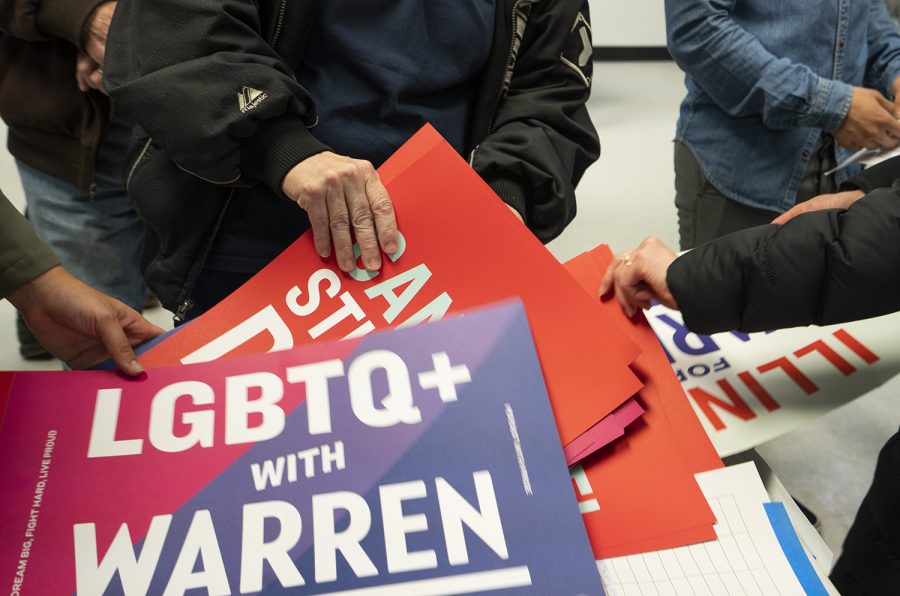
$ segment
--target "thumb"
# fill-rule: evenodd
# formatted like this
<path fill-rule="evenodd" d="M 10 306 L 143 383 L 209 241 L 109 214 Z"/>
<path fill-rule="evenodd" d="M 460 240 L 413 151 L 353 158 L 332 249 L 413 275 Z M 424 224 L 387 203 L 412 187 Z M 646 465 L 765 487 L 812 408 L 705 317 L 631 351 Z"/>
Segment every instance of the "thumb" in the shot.
<path fill-rule="evenodd" d="M 598 291 L 598 297 L 601 297 L 607 294 L 613 285 L 613 279 L 616 266 L 618 264 L 615 256 L 613 260 L 609 265 L 601 281 Z"/>
<path fill-rule="evenodd" d="M 139 362 L 121 325 L 115 317 L 110 317 L 100 323 L 99 333 L 101 341 L 118 368 L 130 376 L 137 376 L 144 372 L 144 368 Z"/>
<path fill-rule="evenodd" d="M 130 344 L 134 345 L 138 345 L 165 333 L 165 330 L 153 324 L 139 313 L 123 305 L 123 310 L 126 309 L 124 315 L 120 315 L 120 321 Z"/>

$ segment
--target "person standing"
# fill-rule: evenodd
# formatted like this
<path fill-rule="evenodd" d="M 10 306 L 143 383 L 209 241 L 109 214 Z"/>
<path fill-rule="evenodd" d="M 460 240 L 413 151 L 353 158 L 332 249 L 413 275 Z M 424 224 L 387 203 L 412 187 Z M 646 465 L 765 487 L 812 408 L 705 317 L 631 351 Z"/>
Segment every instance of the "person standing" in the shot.
<path fill-rule="evenodd" d="M 766 223 L 798 203 L 818 195 L 835 192 L 843 181 L 858 173 L 860 166 L 852 166 L 829 175 L 829 170 L 859 149 L 893 149 L 900 136 L 899 112 L 895 104 L 900 86 L 900 35 L 882 0 L 793 0 L 775 3 L 765 0 L 665 0 L 668 49 L 685 74 L 687 94 L 682 102 L 675 140 L 674 163 L 681 249 L 687 249 L 736 230 Z"/>
<path fill-rule="evenodd" d="M 120 370 L 131 376 L 139 375 L 144 371 L 132 347 L 164 332 L 128 306 L 87 286 L 62 268 L 50 248 L 38 238 L 27 221 L 4 196 L 0 193 L 0 299 L 7 299 L 20 311 L 37 338 L 56 356 L 73 368 L 86 368 L 111 357 Z"/>
<path fill-rule="evenodd" d="M 696 333 L 712 333 L 739 329 L 749 332 L 810 325 L 827 325 L 879 316 L 900 311 L 900 157 L 895 157 L 866 170 L 846 183 L 841 193 L 819 196 L 779 217 L 778 223 L 743 230 L 709 242 L 680 256 L 650 236 L 639 247 L 618 255 L 606 272 L 599 293 L 613 293 L 629 314 L 655 300 L 671 308 L 681 309 L 686 326 Z M 879 454 L 872 482 L 843 543 L 842 552 L 830 574 L 831 581 L 843 596 L 900 594 L 900 430 L 887 441 Z"/>
<path fill-rule="evenodd" d="M 140 272 L 140 257 L 144 228 L 125 192 L 122 181 L 122 171 L 132 126 L 110 103 L 102 88 L 101 66 L 104 62 L 107 30 L 117 5 L 115 1 L 81 0 L 0 0 L 0 115 L 9 127 L 8 148 L 16 160 L 25 194 L 28 218 L 68 271 L 92 287 L 119 300 L 140 311 L 147 300 L 147 291 Z M 23 358 L 36 358 L 47 354 L 19 317 L 18 331 Z"/>
<path fill-rule="evenodd" d="M 151 2 L 122 2 L 112 26 L 104 80 L 114 100 L 135 119 L 146 135 L 131 169 L 129 191 L 152 230 L 145 278 L 162 302 L 182 319 L 202 313 L 248 279 L 309 228 L 320 256 L 334 255 L 344 272 L 355 268 L 352 241 L 359 243 L 363 267 L 378 270 L 383 256 L 397 246 L 397 225 L 390 199 L 373 168 L 425 123 L 430 121 L 538 237 L 546 242 L 560 233 L 576 214 L 574 185 L 599 154 L 599 144 L 585 105 L 591 89 L 592 51 L 587 0 L 380 0 L 372 2 L 328 1 L 155 0 Z"/>

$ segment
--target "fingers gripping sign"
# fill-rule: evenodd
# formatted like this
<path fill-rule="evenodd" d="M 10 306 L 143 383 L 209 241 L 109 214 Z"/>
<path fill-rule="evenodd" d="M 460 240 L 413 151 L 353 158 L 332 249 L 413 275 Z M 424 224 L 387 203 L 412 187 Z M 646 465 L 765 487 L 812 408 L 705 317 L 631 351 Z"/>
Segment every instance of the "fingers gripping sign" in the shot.
<path fill-rule="evenodd" d="M 656 300 L 671 308 L 678 308 L 666 282 L 666 274 L 669 266 L 675 258 L 675 254 L 656 238 L 648 237 L 634 250 L 617 255 L 606 271 L 599 290 L 599 295 L 603 296 L 612 290 L 628 316 L 632 316 L 639 308 L 649 308 L 651 301 Z"/>
<path fill-rule="evenodd" d="M 360 249 L 362 264 L 367 270 L 378 270 L 381 266 L 381 250 L 391 255 L 398 247 L 398 231 L 394 210 L 388 193 L 371 163 L 324 151 L 301 162 L 289 171 L 282 184 L 282 191 L 308 213 L 317 253 L 324 258 L 330 255 L 333 246 L 338 266 L 347 273 L 357 268 L 353 250 L 354 238 Z"/>

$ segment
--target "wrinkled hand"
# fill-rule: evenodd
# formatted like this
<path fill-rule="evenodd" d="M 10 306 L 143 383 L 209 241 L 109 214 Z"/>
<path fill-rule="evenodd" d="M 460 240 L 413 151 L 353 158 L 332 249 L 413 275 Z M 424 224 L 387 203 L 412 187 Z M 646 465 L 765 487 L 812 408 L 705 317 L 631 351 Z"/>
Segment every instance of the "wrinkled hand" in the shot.
<path fill-rule="evenodd" d="M 307 212 L 311 225 L 317 253 L 323 258 L 329 256 L 333 244 L 338 265 L 346 273 L 356 268 L 351 230 L 360 249 L 363 266 L 373 272 L 381 267 L 380 249 L 390 255 L 397 251 L 399 241 L 395 213 L 388 193 L 370 162 L 337 155 L 331 152 L 324 152 L 313 156 L 299 163 L 290 170 L 282 184 L 282 192 Z"/>
<path fill-rule="evenodd" d="M 838 208 L 843 209 L 849 208 L 851 205 L 864 196 L 864 192 L 860 190 L 854 190 L 837 193 L 819 195 L 796 205 L 786 212 L 774 219 L 771 223 L 781 225 L 801 214 L 821 210 Z"/>
<path fill-rule="evenodd" d="M 38 341 L 53 354 L 73 368 L 88 368 L 110 357 L 122 371 L 130 375 L 140 375 L 144 370 L 131 347 L 162 334 L 163 330 L 150 323 L 137 312 L 124 304 L 89 287 L 60 267 L 55 267 L 12 293 L 8 298 L 22 314 L 28 326 Z"/>
<path fill-rule="evenodd" d="M 603 296 L 613 289 L 627 316 L 633 316 L 638 308 L 648 309 L 652 300 L 656 300 L 670 308 L 677 309 L 678 306 L 667 285 L 666 276 L 668 268 L 675 259 L 676 254 L 655 237 L 648 237 L 634 250 L 616 255 L 606 272 L 599 288 L 599 296 Z"/>
<path fill-rule="evenodd" d="M 104 63 L 106 46 L 109 27 L 117 5 L 117 1 L 107 1 L 97 6 L 86 19 L 83 29 L 83 41 L 85 51 L 91 59 L 102 67 Z"/>
<path fill-rule="evenodd" d="M 87 55 L 83 53 L 79 53 L 76 62 L 76 80 L 80 91 L 85 92 L 91 89 L 96 89 L 107 95 L 102 79 L 102 71 L 97 63 Z"/>
<path fill-rule="evenodd" d="M 863 148 L 874 149 L 879 148 L 892 149 L 897 147 L 900 136 L 900 122 L 898 122 L 894 104 L 877 91 L 870 88 L 854 87 L 850 108 L 844 122 L 833 134 L 836 140 L 847 149 L 856 150 Z"/>

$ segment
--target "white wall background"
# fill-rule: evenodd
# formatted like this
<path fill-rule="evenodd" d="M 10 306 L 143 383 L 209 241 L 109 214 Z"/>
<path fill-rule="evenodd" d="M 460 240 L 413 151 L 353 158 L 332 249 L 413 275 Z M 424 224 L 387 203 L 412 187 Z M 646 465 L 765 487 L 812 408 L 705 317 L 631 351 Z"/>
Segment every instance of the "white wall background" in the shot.
<path fill-rule="evenodd" d="M 637 46 L 642 47 L 665 47 L 665 25 L 663 0 L 590 0 L 590 5 L 594 47 L 603 47 Z"/>

